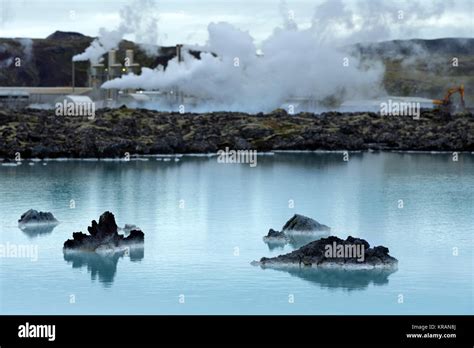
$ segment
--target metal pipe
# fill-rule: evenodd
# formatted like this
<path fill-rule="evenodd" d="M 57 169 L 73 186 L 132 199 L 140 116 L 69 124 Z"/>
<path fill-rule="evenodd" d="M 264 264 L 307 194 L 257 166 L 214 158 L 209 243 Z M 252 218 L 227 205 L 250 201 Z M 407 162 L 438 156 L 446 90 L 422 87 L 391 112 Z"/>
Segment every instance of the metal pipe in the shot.
<path fill-rule="evenodd" d="M 112 65 L 113 67 L 116 63 L 116 51 L 114 50 L 110 50 L 108 53 L 108 61 L 109 69 Z"/>
<path fill-rule="evenodd" d="M 126 52 L 127 63 L 126 66 L 133 66 L 134 64 L 134 51 L 131 49 L 127 49 Z"/>
<path fill-rule="evenodd" d="M 182 58 L 182 49 L 183 45 L 181 44 L 177 44 L 176 47 L 176 53 L 178 61 L 178 62 L 182 62 L 183 61 Z"/>

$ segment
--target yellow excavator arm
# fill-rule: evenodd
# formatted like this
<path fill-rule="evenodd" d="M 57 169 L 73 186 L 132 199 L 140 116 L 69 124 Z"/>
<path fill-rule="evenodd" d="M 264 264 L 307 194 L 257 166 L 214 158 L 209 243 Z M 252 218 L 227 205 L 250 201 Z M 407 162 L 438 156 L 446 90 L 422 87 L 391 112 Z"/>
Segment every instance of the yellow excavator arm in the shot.
<path fill-rule="evenodd" d="M 465 96 L 464 85 L 463 85 L 458 86 L 449 88 L 445 95 L 444 99 L 441 100 L 437 99 L 433 100 L 433 105 L 438 105 L 444 107 L 450 107 L 452 103 L 451 98 L 452 94 L 459 93 L 461 98 L 461 106 L 464 110 L 465 109 L 465 105 L 464 96 Z"/>

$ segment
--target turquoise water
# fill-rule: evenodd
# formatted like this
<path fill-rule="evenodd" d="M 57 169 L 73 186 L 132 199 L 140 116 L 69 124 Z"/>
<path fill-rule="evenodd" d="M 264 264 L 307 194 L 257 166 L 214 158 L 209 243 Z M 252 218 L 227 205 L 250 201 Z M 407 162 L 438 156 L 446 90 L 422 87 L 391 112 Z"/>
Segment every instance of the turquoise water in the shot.
<path fill-rule="evenodd" d="M 459 161 L 453 162 L 450 154 L 351 153 L 348 163 L 343 160 L 343 154 L 278 154 L 258 157 L 258 165 L 254 168 L 244 164 L 219 164 L 215 157 L 182 157 L 179 162 L 171 161 L 90 162 L 82 161 L 24 163 L 18 167 L 0 166 L 0 245 L 37 247 L 37 257 L 0 257 L 0 313 L 5 314 L 473 314 L 474 155 L 460 154 Z M 332 227 L 334 236 L 345 237 L 349 235 L 365 238 L 373 245 L 385 245 L 400 262 L 395 273 L 368 272 L 356 274 L 350 272 L 264 269 L 250 265 L 250 261 L 291 251 L 296 246 L 270 247 L 261 240 L 270 228 L 279 229 L 295 213 L 304 214 Z M 145 233 L 144 253 L 103 257 L 92 254 L 64 257 L 61 244 L 76 231 L 83 231 L 106 210 L 114 212 L 118 225 L 137 224 Z M 52 212 L 62 223 L 51 231 L 25 233 L 18 228 L 16 223 L 22 213 L 31 208 Z"/>

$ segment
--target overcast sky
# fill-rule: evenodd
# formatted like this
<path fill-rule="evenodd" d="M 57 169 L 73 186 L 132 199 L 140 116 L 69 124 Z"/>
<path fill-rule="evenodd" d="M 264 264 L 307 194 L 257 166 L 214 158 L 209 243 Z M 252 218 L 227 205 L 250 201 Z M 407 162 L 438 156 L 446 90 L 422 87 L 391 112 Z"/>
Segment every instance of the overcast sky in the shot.
<path fill-rule="evenodd" d="M 249 32 L 258 42 L 270 35 L 274 28 L 282 24 L 282 17 L 280 9 L 280 0 L 157 0 L 156 13 L 159 18 L 158 26 L 159 38 L 158 44 L 171 45 L 179 42 L 191 44 L 205 42 L 207 37 L 207 25 L 211 22 L 225 21 Z M 120 21 L 119 9 L 131 1 L 121 0 L 0 0 L 0 37 L 23 37 L 44 38 L 56 30 L 80 32 L 92 36 L 96 36 L 100 27 L 114 29 Z M 413 30 L 399 34 L 412 37 L 391 37 L 387 39 L 454 37 L 474 37 L 474 0 L 445 0 L 443 4 L 442 14 L 437 18 L 419 18 L 409 23 Z M 295 21 L 301 28 L 309 27 L 317 4 L 323 2 L 318 0 L 286 0 L 287 8 L 294 13 Z M 397 3 L 401 0 L 374 0 L 369 2 L 377 9 L 379 3 Z M 421 6 L 432 7 L 432 2 L 428 0 L 420 1 Z M 344 0 L 349 3 L 353 0 Z"/>

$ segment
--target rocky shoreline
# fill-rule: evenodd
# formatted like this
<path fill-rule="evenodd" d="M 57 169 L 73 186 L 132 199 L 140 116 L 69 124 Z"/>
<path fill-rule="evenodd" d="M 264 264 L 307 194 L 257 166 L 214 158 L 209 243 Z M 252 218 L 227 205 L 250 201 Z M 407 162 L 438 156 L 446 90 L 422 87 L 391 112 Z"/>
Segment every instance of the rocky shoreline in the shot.
<path fill-rule="evenodd" d="M 18 152 L 22 158 L 122 158 L 128 153 L 141 155 L 164 154 L 212 153 L 227 147 L 237 150 L 253 149 L 262 152 L 288 150 L 333 150 L 362 151 L 373 150 L 396 151 L 474 151 L 474 118 L 472 113 L 453 115 L 435 110 L 423 111 L 419 120 L 408 117 L 382 116 L 375 113 L 341 113 L 333 112 L 316 115 L 309 113 L 289 115 L 282 109 L 268 114 L 249 115 L 244 113 L 220 112 L 200 114 L 184 114 L 152 111 L 143 109 L 128 109 L 123 107 L 118 109 L 101 109 L 96 112 L 95 118 L 54 116 L 54 110 L 0 110 L 0 158 L 13 161 Z"/>

